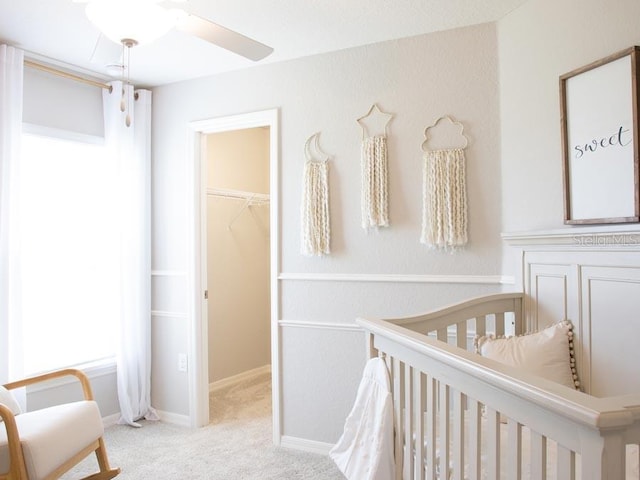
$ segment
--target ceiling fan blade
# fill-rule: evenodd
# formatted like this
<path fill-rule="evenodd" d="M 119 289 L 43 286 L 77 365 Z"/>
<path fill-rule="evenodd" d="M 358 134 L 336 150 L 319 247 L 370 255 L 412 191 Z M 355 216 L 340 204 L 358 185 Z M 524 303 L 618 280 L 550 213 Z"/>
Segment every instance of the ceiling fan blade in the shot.
<path fill-rule="evenodd" d="M 177 29 L 198 37 L 223 48 L 254 61 L 261 60 L 273 52 L 273 48 L 263 44 L 250 38 L 205 19 L 191 14 L 187 14 L 178 20 L 176 27 Z"/>

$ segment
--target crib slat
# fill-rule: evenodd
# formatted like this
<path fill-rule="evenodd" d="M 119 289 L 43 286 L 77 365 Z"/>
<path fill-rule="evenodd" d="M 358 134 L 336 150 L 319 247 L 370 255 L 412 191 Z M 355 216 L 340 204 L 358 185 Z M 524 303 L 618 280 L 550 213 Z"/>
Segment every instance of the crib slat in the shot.
<path fill-rule="evenodd" d="M 464 457 L 465 453 L 464 448 L 464 414 L 465 396 L 459 391 L 455 390 L 453 393 L 453 446 L 453 480 L 464 480 Z"/>
<path fill-rule="evenodd" d="M 393 370 L 392 368 L 393 384 L 394 412 L 394 419 L 395 431 L 399 432 L 403 423 L 402 416 L 403 405 L 402 398 L 403 390 L 402 386 L 403 382 L 402 369 L 402 363 L 396 358 L 392 358 Z M 395 468 L 395 480 L 402 480 L 403 450 L 402 439 L 403 441 L 402 435 L 396 435 L 395 438 L 394 454 L 396 463 Z"/>
<path fill-rule="evenodd" d="M 437 480 L 436 461 L 436 440 L 437 404 L 437 398 L 438 384 L 435 378 L 430 376 L 427 378 L 426 419 L 426 430 L 425 434 L 426 442 L 426 476 L 427 480 Z"/>
<path fill-rule="evenodd" d="M 486 440 L 487 452 L 486 464 L 487 480 L 500 480 L 500 441 L 499 416 L 498 412 L 486 406 L 486 418 L 487 426 L 486 430 L 487 436 Z"/>
<path fill-rule="evenodd" d="M 521 468 L 522 460 L 522 428 L 520 424 L 512 419 L 508 419 L 507 430 L 508 454 L 507 459 L 507 478 L 515 480 L 521 480 L 522 476 Z"/>
<path fill-rule="evenodd" d="M 496 336 L 504 336 L 505 334 L 505 330 L 504 313 L 496 313 L 495 315 L 494 313 L 495 319 L 495 328 Z"/>
<path fill-rule="evenodd" d="M 458 347 L 467 350 L 467 320 L 456 324 L 456 343 Z"/>
<path fill-rule="evenodd" d="M 622 479 L 625 478 L 626 446 L 621 435 L 606 435 L 605 440 L 605 464 L 602 471 L 602 478 L 607 478 L 611 479 L 618 478 Z"/>
<path fill-rule="evenodd" d="M 557 478 L 560 479 L 575 480 L 576 476 L 575 467 L 575 453 L 564 446 L 558 445 L 557 456 Z"/>
<path fill-rule="evenodd" d="M 621 435 L 612 434 L 601 437 L 603 441 L 601 445 L 597 440 L 589 439 L 584 446 L 580 457 L 581 469 L 583 476 L 588 472 L 597 472 L 600 474 L 599 478 L 611 480 L 624 479 L 624 471 L 626 450 Z"/>
<path fill-rule="evenodd" d="M 449 416 L 451 412 L 450 397 L 450 387 L 446 384 L 440 381 L 439 386 L 439 441 L 438 445 L 439 449 L 439 462 L 440 478 L 445 479 L 449 479 L 450 471 L 450 465 L 449 461 L 450 455 L 450 427 Z"/>
<path fill-rule="evenodd" d="M 524 333 L 524 328 L 522 314 L 522 305 L 521 300 L 517 300 L 517 305 L 513 313 L 514 317 L 513 316 L 514 324 L 514 335 L 520 335 Z"/>
<path fill-rule="evenodd" d="M 424 414 L 426 406 L 425 383 L 425 375 L 418 370 L 414 368 L 413 375 L 414 418 L 415 444 L 414 450 L 415 452 L 415 480 L 424 480 L 425 474 L 424 429 Z"/>
<path fill-rule="evenodd" d="M 438 329 L 437 330 L 437 339 L 446 343 L 448 343 L 448 331 L 446 327 Z"/>
<path fill-rule="evenodd" d="M 481 336 L 487 335 L 486 334 L 486 316 L 479 316 L 481 317 L 476 317 L 476 335 Z"/>
<path fill-rule="evenodd" d="M 411 479 L 414 471 L 414 464 L 413 445 L 414 441 L 413 428 L 414 408 L 412 386 L 413 375 L 414 369 L 408 365 L 405 365 L 404 398 L 405 402 L 404 409 L 404 434 L 403 479 Z M 416 444 L 419 439 L 415 438 Z"/>
<path fill-rule="evenodd" d="M 468 456 L 468 472 L 469 480 L 481 480 L 481 405 L 474 399 L 467 398 L 467 405 L 469 418 L 468 423 L 468 443 L 469 447 Z"/>
<path fill-rule="evenodd" d="M 547 467 L 546 469 L 547 461 L 547 438 L 534 431 L 531 431 L 530 436 L 530 446 L 531 450 L 530 457 L 531 480 L 546 480 L 547 476 Z M 563 479 L 568 477 L 561 476 L 562 480 Z"/>

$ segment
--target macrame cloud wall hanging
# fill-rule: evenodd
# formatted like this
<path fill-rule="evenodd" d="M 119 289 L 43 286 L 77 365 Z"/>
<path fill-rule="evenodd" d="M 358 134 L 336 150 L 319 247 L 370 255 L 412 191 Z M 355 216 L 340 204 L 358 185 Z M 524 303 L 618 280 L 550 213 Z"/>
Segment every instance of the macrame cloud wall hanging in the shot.
<path fill-rule="evenodd" d="M 361 162 L 361 215 L 362 227 L 366 229 L 373 227 L 389 227 L 388 202 L 388 167 L 387 144 L 387 127 L 393 116 L 380 110 L 377 104 L 373 104 L 367 114 L 356 120 L 362 129 Z"/>
<path fill-rule="evenodd" d="M 423 213 L 421 237 L 421 242 L 432 248 L 453 251 L 467 244 L 467 210 L 465 150 L 468 143 L 467 137 L 463 134 L 463 125 L 446 116 L 440 118 L 433 124 L 425 129 L 425 140 L 422 145 L 423 154 Z M 441 120 L 448 120 L 451 124 L 460 127 L 460 135 L 463 141 L 462 147 L 429 150 L 429 130 L 437 126 Z"/>
<path fill-rule="evenodd" d="M 301 209 L 302 219 L 301 242 L 301 251 L 302 255 L 317 256 L 328 255 L 330 251 L 330 223 L 328 178 L 329 156 L 322 151 L 319 145 L 319 132 L 306 139 L 305 145 L 305 162 L 303 178 L 303 191 Z M 316 155 L 311 152 L 312 146 L 315 151 Z"/>

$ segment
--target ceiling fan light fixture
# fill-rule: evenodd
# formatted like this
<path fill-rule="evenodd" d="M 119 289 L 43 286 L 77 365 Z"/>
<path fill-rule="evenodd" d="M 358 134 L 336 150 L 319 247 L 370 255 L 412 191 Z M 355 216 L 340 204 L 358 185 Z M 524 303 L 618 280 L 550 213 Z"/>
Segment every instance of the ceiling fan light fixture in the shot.
<path fill-rule="evenodd" d="M 114 42 L 120 44 L 126 39 L 133 39 L 139 44 L 148 43 L 162 36 L 175 26 L 177 19 L 175 13 L 159 6 L 152 0 L 94 0 L 87 4 L 85 12 L 90 21 L 108 38 Z"/>

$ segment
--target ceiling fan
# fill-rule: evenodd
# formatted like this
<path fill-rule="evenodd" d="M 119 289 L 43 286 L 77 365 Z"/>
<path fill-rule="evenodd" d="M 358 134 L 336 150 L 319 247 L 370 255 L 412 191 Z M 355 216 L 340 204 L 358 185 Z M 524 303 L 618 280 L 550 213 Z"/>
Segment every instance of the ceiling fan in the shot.
<path fill-rule="evenodd" d="M 173 29 L 195 36 L 234 53 L 254 61 L 261 60 L 273 52 L 272 48 L 235 31 L 180 9 L 162 7 L 159 3 L 168 3 L 161 0 L 73 0 L 73 2 L 86 4 L 86 15 L 102 32 L 94 49 L 92 61 L 103 61 L 109 58 L 112 64 L 115 56 L 123 46 L 130 48 L 136 45 L 153 41 Z M 186 0 L 167 0 L 172 3 L 184 3 Z M 113 42 L 104 42 L 105 37 Z"/>

